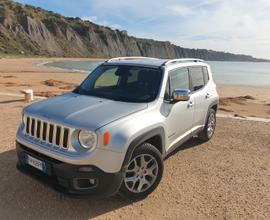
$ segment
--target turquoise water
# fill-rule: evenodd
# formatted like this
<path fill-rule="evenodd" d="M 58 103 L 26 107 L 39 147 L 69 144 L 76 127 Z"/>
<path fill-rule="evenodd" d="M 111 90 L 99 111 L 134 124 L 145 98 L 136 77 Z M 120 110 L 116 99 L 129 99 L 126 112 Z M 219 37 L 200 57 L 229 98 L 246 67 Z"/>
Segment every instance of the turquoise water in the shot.
<path fill-rule="evenodd" d="M 244 85 L 265 86 L 269 86 L 270 84 L 270 63 L 265 63 L 243 62 L 215 62 L 211 61 L 213 62 L 208 62 L 211 66 L 213 74 L 214 79 L 217 84 L 229 84 Z"/>
<path fill-rule="evenodd" d="M 222 62 L 210 61 L 206 63 L 210 63 L 212 70 L 214 79 L 217 84 L 244 85 L 263 86 L 270 86 L 270 63 L 264 63 L 242 62 Z M 47 66 L 51 66 L 61 68 L 74 70 L 85 71 L 89 72 L 94 69 L 94 68 L 103 61 L 59 61 L 45 64 Z"/>

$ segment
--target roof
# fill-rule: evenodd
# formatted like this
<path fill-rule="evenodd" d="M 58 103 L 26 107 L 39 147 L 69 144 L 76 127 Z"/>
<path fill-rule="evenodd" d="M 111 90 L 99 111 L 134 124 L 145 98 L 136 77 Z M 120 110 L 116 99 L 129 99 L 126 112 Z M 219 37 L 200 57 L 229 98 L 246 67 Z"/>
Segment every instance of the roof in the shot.
<path fill-rule="evenodd" d="M 153 67 L 158 68 L 162 66 L 166 66 L 172 64 L 182 63 L 189 62 L 203 62 L 203 60 L 192 58 L 173 59 L 164 59 L 148 57 L 116 57 L 118 58 L 113 58 L 106 61 L 105 62 L 104 64 L 113 64 L 135 65 Z"/>

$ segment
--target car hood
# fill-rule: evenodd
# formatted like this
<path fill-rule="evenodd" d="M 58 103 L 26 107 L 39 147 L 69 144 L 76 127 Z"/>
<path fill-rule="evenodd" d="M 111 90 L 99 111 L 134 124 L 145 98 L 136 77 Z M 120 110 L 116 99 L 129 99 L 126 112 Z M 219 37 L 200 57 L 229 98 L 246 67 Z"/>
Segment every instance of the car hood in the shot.
<path fill-rule="evenodd" d="M 26 107 L 24 111 L 26 115 L 30 115 L 46 120 L 53 121 L 57 123 L 64 124 L 77 128 L 95 130 L 118 119 L 147 108 L 147 103 L 129 103 L 110 100 L 91 96 L 81 95 L 73 93 L 67 93 L 67 94 L 48 99 L 40 102 L 35 103 L 27 107 Z"/>

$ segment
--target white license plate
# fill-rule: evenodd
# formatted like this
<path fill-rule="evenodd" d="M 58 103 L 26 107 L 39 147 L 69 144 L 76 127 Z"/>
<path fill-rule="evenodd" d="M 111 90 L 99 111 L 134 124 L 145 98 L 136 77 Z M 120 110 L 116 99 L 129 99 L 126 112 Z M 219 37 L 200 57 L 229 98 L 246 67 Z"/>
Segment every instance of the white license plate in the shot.
<path fill-rule="evenodd" d="M 27 164 L 45 173 L 46 171 L 46 164 L 44 162 L 37 159 L 29 155 L 25 154 L 25 160 Z"/>

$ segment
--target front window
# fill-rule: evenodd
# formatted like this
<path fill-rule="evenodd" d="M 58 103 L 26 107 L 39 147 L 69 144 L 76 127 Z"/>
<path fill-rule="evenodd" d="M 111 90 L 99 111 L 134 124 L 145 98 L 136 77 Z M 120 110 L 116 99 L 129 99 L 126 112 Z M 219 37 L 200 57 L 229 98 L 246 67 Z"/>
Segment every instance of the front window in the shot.
<path fill-rule="evenodd" d="M 74 92 L 81 94 L 100 97 L 119 101 L 130 102 L 148 102 L 153 101 L 156 97 L 159 91 L 162 74 L 160 69 L 135 66 L 117 65 L 101 65 L 90 74 L 86 79 Z"/>
<path fill-rule="evenodd" d="M 176 89 L 185 89 L 189 90 L 190 88 L 190 86 L 189 73 L 187 68 L 179 68 L 181 69 L 177 69 L 170 71 L 170 92 L 168 92 L 170 98 L 171 96 L 172 98 L 173 91 Z"/>

